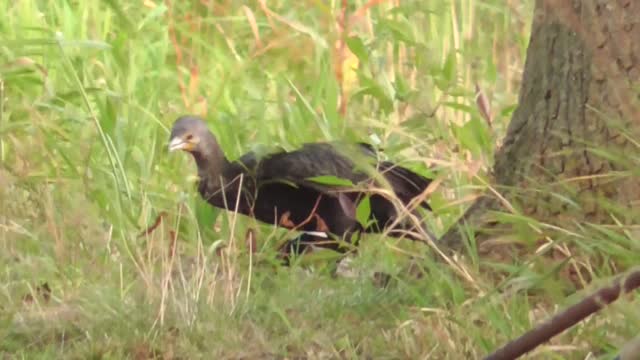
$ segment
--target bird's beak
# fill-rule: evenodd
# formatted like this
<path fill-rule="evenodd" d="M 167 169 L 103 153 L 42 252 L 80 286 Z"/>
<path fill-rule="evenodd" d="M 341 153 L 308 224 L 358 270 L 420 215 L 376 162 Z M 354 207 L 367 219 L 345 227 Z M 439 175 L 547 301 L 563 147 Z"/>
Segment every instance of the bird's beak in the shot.
<path fill-rule="evenodd" d="M 176 137 L 171 140 L 168 146 L 169 153 L 170 152 L 172 152 L 176 150 L 188 150 L 190 144 L 179 137 Z"/>

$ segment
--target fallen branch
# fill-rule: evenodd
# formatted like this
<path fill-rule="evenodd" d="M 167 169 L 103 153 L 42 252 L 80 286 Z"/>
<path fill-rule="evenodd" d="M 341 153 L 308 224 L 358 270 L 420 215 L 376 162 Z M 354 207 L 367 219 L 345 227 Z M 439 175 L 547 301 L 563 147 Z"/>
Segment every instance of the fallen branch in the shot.
<path fill-rule="evenodd" d="M 621 294 L 626 294 L 640 287 L 640 269 L 636 269 L 626 276 L 622 276 L 616 279 L 613 285 L 603 288 L 576 304 L 570 307 L 536 328 L 531 330 L 520 337 L 510 342 L 485 358 L 485 360 L 498 360 L 515 359 L 534 349 L 541 344 L 547 341 L 556 335 L 566 330 L 607 305 L 617 300 Z"/>

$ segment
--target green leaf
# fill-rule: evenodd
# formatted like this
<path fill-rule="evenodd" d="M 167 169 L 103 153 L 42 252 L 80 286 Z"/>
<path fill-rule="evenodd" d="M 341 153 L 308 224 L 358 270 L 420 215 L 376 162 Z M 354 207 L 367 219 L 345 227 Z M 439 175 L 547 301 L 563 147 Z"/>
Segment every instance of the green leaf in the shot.
<path fill-rule="evenodd" d="M 443 65 L 442 72 L 443 77 L 450 86 L 455 82 L 456 78 L 456 53 L 453 49 L 448 55 Z"/>
<path fill-rule="evenodd" d="M 354 185 L 350 180 L 346 179 L 339 178 L 335 176 L 329 175 L 322 175 L 324 176 L 319 176 L 307 178 L 307 180 L 309 180 L 320 184 L 336 186 L 354 186 Z"/>
<path fill-rule="evenodd" d="M 512 104 L 501 109 L 500 114 L 503 117 L 510 117 L 517 108 L 518 106 L 518 104 Z"/>
<path fill-rule="evenodd" d="M 402 20 L 385 19 L 381 19 L 378 24 L 381 29 L 385 29 L 390 32 L 394 40 L 404 42 L 410 44 L 414 44 L 416 43 L 412 28 L 408 21 L 401 17 L 397 18 Z"/>
<path fill-rule="evenodd" d="M 365 196 L 363 200 L 359 203 L 356 209 L 356 218 L 359 223 L 363 226 L 366 226 L 370 216 L 371 210 L 370 202 L 370 198 L 369 196 Z"/>
<path fill-rule="evenodd" d="M 121 22 L 126 31 L 130 32 L 135 28 L 132 22 L 129 18 L 127 14 L 127 10 L 125 10 L 117 0 L 104 0 L 107 4 L 117 15 L 117 17 Z"/>
<path fill-rule="evenodd" d="M 151 10 L 140 23 L 137 27 L 137 31 L 140 31 L 146 24 L 151 22 L 156 19 L 161 18 L 168 9 L 166 5 L 164 3 L 160 3 L 160 5 Z"/>
<path fill-rule="evenodd" d="M 454 128 L 454 133 L 461 145 L 463 147 L 471 151 L 472 153 L 477 154 L 491 150 L 491 143 L 489 131 L 485 122 L 481 121 L 479 117 L 474 117 L 462 126 Z"/>
<path fill-rule="evenodd" d="M 396 92 L 396 99 L 400 101 L 407 101 L 409 97 L 413 92 L 411 90 L 410 86 L 401 74 L 396 74 L 395 88 Z"/>
<path fill-rule="evenodd" d="M 370 78 L 364 77 L 360 77 L 364 87 L 357 92 L 353 96 L 353 98 L 357 98 L 358 96 L 369 95 L 375 98 L 378 102 L 383 111 L 387 114 L 391 112 L 394 107 L 394 103 L 391 96 L 387 94 L 382 86 L 374 80 Z"/>
<path fill-rule="evenodd" d="M 348 47 L 355 56 L 363 63 L 368 63 L 368 53 L 363 41 L 357 36 L 353 36 L 346 39 L 346 43 Z"/>
<path fill-rule="evenodd" d="M 334 129 L 343 123 L 338 113 L 339 101 L 339 85 L 333 76 L 330 75 L 330 71 L 327 66 L 323 71 L 322 77 L 326 78 L 331 80 L 327 82 L 326 87 L 325 94 L 323 94 L 326 99 L 325 101 L 324 112 L 326 119 L 329 123 Z"/>
<path fill-rule="evenodd" d="M 413 161 L 406 161 L 408 162 L 403 162 L 403 167 L 414 172 L 419 175 L 430 179 L 434 179 L 436 177 L 436 173 L 434 170 L 427 167 L 425 165 L 423 162 Z"/>
<path fill-rule="evenodd" d="M 442 102 L 442 105 L 452 109 L 457 110 L 468 113 L 469 114 L 473 114 L 473 109 L 471 106 L 464 104 L 448 101 L 444 101 L 446 102 Z"/>

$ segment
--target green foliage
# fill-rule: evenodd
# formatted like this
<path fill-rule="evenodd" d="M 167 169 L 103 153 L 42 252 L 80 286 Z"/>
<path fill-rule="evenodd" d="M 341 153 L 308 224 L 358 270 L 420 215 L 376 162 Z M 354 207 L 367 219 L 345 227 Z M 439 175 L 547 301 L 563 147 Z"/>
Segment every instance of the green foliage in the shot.
<path fill-rule="evenodd" d="M 432 231 L 441 235 L 469 203 L 464 201 L 483 191 L 496 140 L 501 138 L 515 106 L 532 13 L 532 1 L 519 2 L 458 0 L 385 2 L 365 10 L 348 35 L 335 30 L 341 2 L 272 2 L 245 4 L 235 2 L 77 1 L 4 1 L 0 13 L 0 280 L 0 354 L 12 358 L 149 358 L 153 356 L 192 358 L 350 357 L 393 358 L 476 358 L 533 325 L 530 316 L 542 304 L 565 303 L 562 283 L 542 264 L 490 264 L 511 276 L 501 289 L 515 284 L 539 293 L 540 303 L 523 291 L 507 298 L 493 292 L 496 283 L 473 268 L 471 281 L 441 263 L 425 245 L 366 234 L 346 276 L 331 277 L 336 263 L 325 258 L 286 268 L 275 266 L 275 248 L 292 234 L 208 207 L 194 190 L 195 167 L 187 155 L 166 153 L 171 121 L 186 112 L 203 113 L 230 159 L 261 145 L 292 149 L 305 142 L 332 140 L 377 142 L 387 157 L 401 161 L 421 173 L 443 175 L 444 181 L 430 197 L 435 211 L 424 219 Z M 597 343 L 608 351 L 636 329 L 638 312 L 620 305 L 608 314 L 626 321 L 589 324 L 560 338 L 563 344 Z M 581 243 L 585 249 L 628 265 L 634 257 L 624 250 L 632 238 L 600 228 L 585 229 L 599 240 Z M 475 82 L 488 94 L 495 119 L 490 129 L 475 106 Z M 336 79 L 336 40 L 345 38 L 345 54 L 344 84 Z M 363 223 L 371 209 L 368 198 L 357 206 L 357 219 Z M 347 185 L 343 179 L 320 177 L 311 180 L 330 185 Z M 531 232 L 526 218 L 504 217 Z M 382 286 L 371 279 L 386 273 L 390 280 Z M 595 275 L 610 276 L 610 268 L 592 269 Z M 366 2 L 348 2 L 352 13 Z M 45 281 L 52 290 L 46 298 L 41 289 Z M 345 114 L 339 110 L 343 100 L 346 90 Z M 588 350 L 576 350 L 583 358 Z"/>
<path fill-rule="evenodd" d="M 358 204 L 357 208 L 356 209 L 356 218 L 359 223 L 363 226 L 364 226 L 368 225 L 370 214 L 371 216 L 371 211 L 370 198 L 369 196 L 365 196 Z"/>
<path fill-rule="evenodd" d="M 335 186 L 346 186 L 344 187 L 355 186 L 350 180 L 337 177 L 335 176 L 327 175 L 325 176 L 319 176 L 307 178 L 307 180 L 320 184 L 324 185 Z"/>

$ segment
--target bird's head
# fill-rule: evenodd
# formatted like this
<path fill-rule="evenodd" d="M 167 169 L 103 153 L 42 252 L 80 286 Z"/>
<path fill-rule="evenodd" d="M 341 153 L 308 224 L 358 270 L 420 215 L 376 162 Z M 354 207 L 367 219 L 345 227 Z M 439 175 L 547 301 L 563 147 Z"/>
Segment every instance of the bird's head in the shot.
<path fill-rule="evenodd" d="M 215 139 L 213 144 L 209 144 L 212 139 L 212 135 L 205 122 L 201 118 L 193 116 L 182 116 L 176 120 L 172 128 L 168 147 L 170 152 L 177 150 L 182 150 L 196 155 L 200 153 L 204 153 L 207 149 L 207 146 L 215 145 Z"/>
<path fill-rule="evenodd" d="M 208 128 L 204 120 L 196 116 L 186 115 L 176 119 L 172 128 L 168 148 L 170 152 L 177 150 L 182 150 L 191 154 L 195 160 L 198 167 L 199 175 L 205 175 L 216 174 L 224 169 L 224 166 L 228 163 L 216 139 L 213 134 Z"/>

